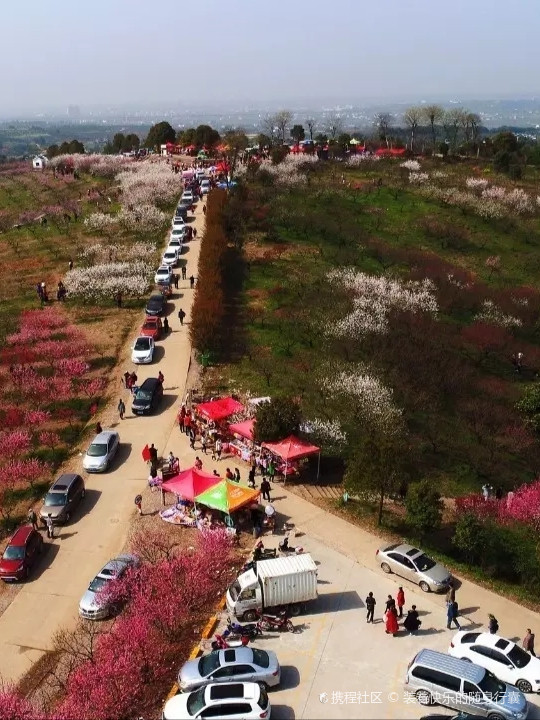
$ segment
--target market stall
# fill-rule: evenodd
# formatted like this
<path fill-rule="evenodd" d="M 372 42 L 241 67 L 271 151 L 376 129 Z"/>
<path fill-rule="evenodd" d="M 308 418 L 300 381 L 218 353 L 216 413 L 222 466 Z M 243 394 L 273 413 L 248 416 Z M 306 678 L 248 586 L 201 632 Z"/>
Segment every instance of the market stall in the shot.
<path fill-rule="evenodd" d="M 207 473 L 192 467 L 172 477 L 161 485 L 163 500 L 166 492 L 174 493 L 177 497 L 177 501 L 173 506 L 160 511 L 161 519 L 172 524 L 190 527 L 202 527 L 201 516 L 194 503 L 195 497 L 211 488 L 223 480 L 218 476 Z"/>
<path fill-rule="evenodd" d="M 217 510 L 224 515 L 224 524 L 235 533 L 239 523 L 238 513 L 243 509 L 256 503 L 261 491 L 227 480 L 223 480 L 218 483 L 195 498 L 195 502 L 198 507 L 202 505 L 212 510 Z"/>
<path fill-rule="evenodd" d="M 229 425 L 228 429 L 233 438 L 229 440 L 229 452 L 245 462 L 250 464 L 252 454 L 254 450 L 253 435 L 254 419 L 250 419 L 242 422 Z"/>
<path fill-rule="evenodd" d="M 285 479 L 290 476 L 298 473 L 298 461 L 313 455 L 318 455 L 317 478 L 319 477 L 320 467 L 320 448 L 292 435 L 287 438 L 276 443 L 263 443 L 262 447 L 266 449 L 271 453 L 281 459 L 281 462 L 276 469 L 277 473 L 283 475 Z"/>
<path fill-rule="evenodd" d="M 219 422 L 236 413 L 244 410 L 244 406 L 239 402 L 230 397 L 226 397 L 204 403 L 198 404 L 195 409 L 197 414 L 208 422 L 212 421 Z"/>

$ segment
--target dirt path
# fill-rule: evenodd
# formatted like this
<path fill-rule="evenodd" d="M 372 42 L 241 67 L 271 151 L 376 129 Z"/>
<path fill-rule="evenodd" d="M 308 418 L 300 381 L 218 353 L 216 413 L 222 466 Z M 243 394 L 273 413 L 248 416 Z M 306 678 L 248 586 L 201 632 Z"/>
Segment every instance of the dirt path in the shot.
<path fill-rule="evenodd" d="M 147 417 L 131 416 L 129 394 L 118 382 L 119 392 L 101 416 L 102 427 L 115 428 L 120 432 L 121 448 L 111 471 L 103 475 L 86 476 L 87 496 L 78 516 L 72 524 L 58 530 L 58 537 L 47 543 L 43 559 L 29 581 L 22 586 L 0 618 L 0 676 L 6 681 L 18 681 L 52 646 L 52 638 L 59 628 L 72 626 L 76 621 L 79 601 L 90 580 L 103 563 L 122 550 L 131 524 L 135 520 L 133 499 L 147 485 L 147 467 L 140 455 L 145 444 L 153 442 L 163 455 L 173 430 L 179 400 L 185 396 L 185 385 L 190 363 L 189 323 L 193 294 L 188 281 L 181 281 L 169 305 L 169 322 L 172 332 L 159 343 L 158 361 L 149 366 L 139 366 L 136 371 L 140 381 L 147 377 L 157 376 L 158 370 L 163 371 L 165 396 L 159 414 Z M 197 239 L 187 243 L 181 262 L 187 262 L 187 277 L 197 274 L 199 246 L 204 224 L 202 203 L 198 203 L 193 224 L 197 231 Z M 131 370 L 130 351 L 133 334 L 127 340 L 118 366 L 114 372 L 120 377 L 126 369 Z M 116 409 L 120 394 L 124 397 L 128 413 L 123 421 L 119 420 Z M 177 313 L 181 306 L 187 314 L 184 327 L 180 327 Z"/>

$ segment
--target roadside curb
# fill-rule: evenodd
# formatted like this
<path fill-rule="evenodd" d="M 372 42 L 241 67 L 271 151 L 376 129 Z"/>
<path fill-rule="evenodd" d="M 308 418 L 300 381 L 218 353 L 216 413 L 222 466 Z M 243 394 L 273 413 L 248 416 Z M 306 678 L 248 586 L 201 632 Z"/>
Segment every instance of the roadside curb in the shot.
<path fill-rule="evenodd" d="M 214 631 L 219 621 L 219 612 L 224 609 L 226 602 L 226 597 L 223 595 L 216 608 L 216 612 L 210 617 L 201 634 L 201 639 L 193 647 L 188 659 L 191 660 L 195 659 L 202 653 L 201 640 L 208 640 Z M 179 693 L 179 689 L 178 684 L 175 682 L 172 687 L 165 700 L 166 702 Z"/>

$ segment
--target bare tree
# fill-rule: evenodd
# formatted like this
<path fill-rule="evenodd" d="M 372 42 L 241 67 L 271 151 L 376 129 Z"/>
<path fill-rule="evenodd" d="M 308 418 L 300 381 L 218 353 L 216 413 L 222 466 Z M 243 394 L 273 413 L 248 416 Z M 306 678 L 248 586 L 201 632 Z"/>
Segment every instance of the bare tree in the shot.
<path fill-rule="evenodd" d="M 262 123 L 262 129 L 264 133 L 270 140 L 272 145 L 274 144 L 276 137 L 276 130 L 277 132 L 275 115 L 268 115 L 263 118 Z"/>
<path fill-rule="evenodd" d="M 374 124 L 378 131 L 379 137 L 380 140 L 385 142 L 387 147 L 389 147 L 389 133 L 392 121 L 392 117 L 390 113 L 380 112 L 375 117 Z"/>
<path fill-rule="evenodd" d="M 438 123 L 440 123 L 444 115 L 444 111 L 443 108 L 437 105 L 428 105 L 423 108 L 423 116 L 429 123 L 431 128 L 432 142 L 432 152 L 435 153 L 436 145 L 436 135 L 437 131 L 436 127 Z"/>
<path fill-rule="evenodd" d="M 285 142 L 285 137 L 289 126 L 292 120 L 293 116 L 292 112 L 286 110 L 282 110 L 274 115 L 274 123 L 277 129 L 278 135 L 283 145 Z"/>
<path fill-rule="evenodd" d="M 335 140 L 339 134 L 343 131 L 343 120 L 339 115 L 335 114 L 328 118 L 327 127 L 327 131 L 330 139 Z"/>
<path fill-rule="evenodd" d="M 416 131 L 422 119 L 423 115 L 422 108 L 416 106 L 412 106 L 405 111 L 403 117 L 406 124 L 410 129 L 410 148 L 411 152 L 414 152 L 414 147 L 415 137 Z"/>
<path fill-rule="evenodd" d="M 451 149 L 455 152 L 458 143 L 460 128 L 464 127 L 466 112 L 461 108 L 452 108 L 444 113 L 443 124 L 448 141 L 449 140 Z"/>
<path fill-rule="evenodd" d="M 314 132 L 316 125 L 316 123 L 315 119 L 311 118 L 307 118 L 305 121 L 306 126 L 307 126 L 311 142 L 313 142 L 314 138 Z"/>

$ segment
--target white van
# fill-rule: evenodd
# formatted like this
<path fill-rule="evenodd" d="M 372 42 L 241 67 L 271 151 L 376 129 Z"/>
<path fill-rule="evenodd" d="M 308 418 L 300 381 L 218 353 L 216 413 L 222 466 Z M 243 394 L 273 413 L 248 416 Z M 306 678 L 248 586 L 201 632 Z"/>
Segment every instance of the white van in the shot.
<path fill-rule="evenodd" d="M 486 717 L 496 720 L 526 720 L 529 708 L 526 698 L 518 689 L 499 680 L 487 670 L 475 664 L 435 651 L 424 649 L 417 654 L 408 667 L 405 685 L 406 690 L 415 696 L 420 704 L 425 705 L 440 704 L 475 716 Z"/>

